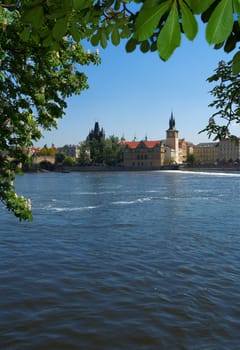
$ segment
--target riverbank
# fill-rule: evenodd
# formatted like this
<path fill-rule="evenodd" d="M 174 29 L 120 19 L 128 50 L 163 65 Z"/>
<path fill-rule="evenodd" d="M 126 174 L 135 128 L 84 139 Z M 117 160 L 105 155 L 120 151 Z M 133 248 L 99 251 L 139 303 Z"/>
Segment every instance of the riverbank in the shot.
<path fill-rule="evenodd" d="M 232 171 L 240 171 L 240 165 L 238 164 L 234 165 L 230 164 L 218 165 L 195 165 L 193 166 L 189 165 L 175 164 L 173 165 L 167 165 L 155 167 L 126 167 L 121 165 L 113 166 L 100 165 L 84 166 L 77 165 L 69 166 L 57 165 L 59 166 L 52 166 L 47 169 L 43 168 L 32 168 L 23 171 L 26 172 L 33 172 L 31 173 L 39 172 L 43 173 L 55 171 L 54 172 L 66 173 L 77 172 L 121 172 L 152 171 L 176 170 L 189 171 Z"/>
<path fill-rule="evenodd" d="M 169 165 L 154 167 L 135 167 L 115 166 L 96 165 L 92 166 L 80 166 L 74 165 L 76 166 L 60 166 L 55 169 L 56 172 L 102 172 L 109 171 L 113 172 L 126 171 L 145 171 L 164 170 L 179 170 L 179 166 L 177 165 Z"/>
<path fill-rule="evenodd" d="M 240 171 L 240 166 L 239 164 L 235 165 L 230 165 L 226 164 L 228 165 L 210 165 L 186 166 L 179 166 L 179 170 L 194 171 L 215 171 Z"/>

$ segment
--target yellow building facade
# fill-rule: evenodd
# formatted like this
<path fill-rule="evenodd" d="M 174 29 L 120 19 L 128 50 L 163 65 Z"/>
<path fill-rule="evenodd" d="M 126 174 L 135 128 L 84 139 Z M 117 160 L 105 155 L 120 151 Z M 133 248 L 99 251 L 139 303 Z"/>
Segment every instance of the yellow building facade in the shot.
<path fill-rule="evenodd" d="M 230 139 L 224 139 L 219 142 L 200 143 L 194 147 L 194 156 L 197 163 L 208 164 L 219 163 L 217 162 L 224 163 L 239 161 L 240 159 L 240 143 Z"/>
<path fill-rule="evenodd" d="M 122 141 L 121 143 L 124 147 L 124 153 L 123 160 L 124 166 L 129 167 L 138 167 L 149 168 L 161 166 L 164 164 L 165 149 L 163 143 L 160 141 L 142 141 L 138 142 L 134 141 L 132 142 Z"/>
<path fill-rule="evenodd" d="M 201 143 L 195 146 L 194 147 L 194 157 L 196 162 L 199 163 L 208 164 L 212 164 L 218 161 L 218 148 L 219 144 L 217 143 L 212 143 Z"/>
<path fill-rule="evenodd" d="M 185 161 L 186 161 L 189 150 L 190 143 L 187 142 L 183 139 L 180 140 L 178 136 L 178 131 L 175 127 L 175 120 L 171 112 L 171 116 L 169 120 L 169 127 L 166 133 L 166 140 L 162 140 L 150 141 L 146 140 L 137 142 L 138 141 L 120 141 L 123 148 L 123 165 L 128 168 L 155 168 L 160 167 L 165 165 L 180 164 Z"/>

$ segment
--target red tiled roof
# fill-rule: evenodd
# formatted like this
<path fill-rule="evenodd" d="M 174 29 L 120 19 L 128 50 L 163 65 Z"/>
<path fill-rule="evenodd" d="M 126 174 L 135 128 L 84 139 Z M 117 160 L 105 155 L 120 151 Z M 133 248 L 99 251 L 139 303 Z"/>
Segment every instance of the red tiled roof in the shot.
<path fill-rule="evenodd" d="M 127 145 L 129 148 L 134 149 L 138 147 L 138 146 L 141 142 L 144 143 L 147 148 L 152 148 L 156 146 L 156 145 L 160 145 L 161 143 L 161 141 L 157 140 L 159 141 L 121 141 L 120 144 L 123 145 Z"/>
<path fill-rule="evenodd" d="M 29 151 L 33 153 L 39 152 L 40 150 L 40 148 L 32 147 L 30 149 L 29 147 Z"/>
<path fill-rule="evenodd" d="M 161 143 L 161 141 L 159 140 L 157 141 L 144 141 L 144 143 L 148 148 L 152 148 L 156 146 L 156 145 L 160 145 Z"/>
<path fill-rule="evenodd" d="M 120 144 L 124 146 L 128 146 L 128 147 L 133 149 L 137 147 L 139 143 L 140 142 L 136 142 L 132 141 L 133 142 L 127 141 L 121 141 Z"/>

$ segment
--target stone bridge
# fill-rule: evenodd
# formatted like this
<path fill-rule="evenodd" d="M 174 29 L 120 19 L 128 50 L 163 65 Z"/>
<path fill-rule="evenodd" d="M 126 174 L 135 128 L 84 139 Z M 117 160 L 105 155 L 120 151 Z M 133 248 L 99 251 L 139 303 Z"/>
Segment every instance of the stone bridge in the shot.
<path fill-rule="evenodd" d="M 35 165 L 45 162 L 52 164 L 55 164 L 55 156 L 33 156 L 32 161 L 33 159 L 33 164 Z"/>

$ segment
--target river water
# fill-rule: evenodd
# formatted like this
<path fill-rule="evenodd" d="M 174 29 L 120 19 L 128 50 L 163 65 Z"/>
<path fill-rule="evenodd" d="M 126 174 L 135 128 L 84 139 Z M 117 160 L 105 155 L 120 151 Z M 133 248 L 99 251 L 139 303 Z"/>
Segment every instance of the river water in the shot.
<path fill-rule="evenodd" d="M 240 227 L 240 173 L 203 173 L 156 171 L 150 172 L 68 173 L 28 174 L 17 178 L 16 185 L 19 193 L 31 197 L 34 219 L 32 223 L 20 222 L 2 208 L 0 220 L 0 350 L 116 350 L 120 349 L 141 350 L 170 349 L 223 350 L 240 349 Z"/>

